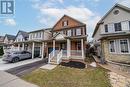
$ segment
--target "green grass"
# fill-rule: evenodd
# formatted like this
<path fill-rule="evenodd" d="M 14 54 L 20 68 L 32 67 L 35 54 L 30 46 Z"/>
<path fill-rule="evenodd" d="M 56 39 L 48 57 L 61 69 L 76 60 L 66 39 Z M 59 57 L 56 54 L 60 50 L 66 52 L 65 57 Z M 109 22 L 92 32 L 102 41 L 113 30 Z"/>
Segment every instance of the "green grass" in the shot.
<path fill-rule="evenodd" d="M 59 66 L 57 67 L 53 70 L 44 70 L 40 69 L 36 70 L 29 74 L 22 77 L 22 79 L 26 80 L 27 81 L 35 84 L 41 87 L 110 87 L 110 85 L 107 72 L 108 72 L 108 71 L 102 68 L 98 67 L 99 68 L 95 68 L 79 69 L 66 67 L 62 66 Z"/>

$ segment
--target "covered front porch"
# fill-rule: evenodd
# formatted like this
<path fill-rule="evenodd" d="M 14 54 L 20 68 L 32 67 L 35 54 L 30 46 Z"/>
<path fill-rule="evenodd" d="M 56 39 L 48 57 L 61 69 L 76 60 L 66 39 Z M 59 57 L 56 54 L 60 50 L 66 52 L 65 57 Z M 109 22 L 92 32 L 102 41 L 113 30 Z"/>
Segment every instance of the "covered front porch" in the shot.
<path fill-rule="evenodd" d="M 48 58 L 48 61 L 49 63 L 54 62 L 57 64 L 59 64 L 62 60 L 62 62 L 64 61 L 68 61 L 73 59 L 76 60 L 80 60 L 84 61 L 85 55 L 84 57 L 84 53 L 85 47 L 84 49 L 85 45 L 85 39 L 83 38 L 75 38 L 71 39 L 73 38 L 58 39 L 54 38 L 56 39 L 52 39 L 54 40 L 48 42 L 47 44 L 48 48 L 47 51 L 49 60 Z"/>
<path fill-rule="evenodd" d="M 42 46 L 42 44 L 43 46 L 42 41 L 26 41 L 24 42 L 18 42 L 13 45 L 16 47 L 13 48 L 15 52 L 16 51 L 27 51 L 31 53 L 32 53 L 32 59 L 38 57 L 43 58 L 43 54 L 44 55 Z"/>

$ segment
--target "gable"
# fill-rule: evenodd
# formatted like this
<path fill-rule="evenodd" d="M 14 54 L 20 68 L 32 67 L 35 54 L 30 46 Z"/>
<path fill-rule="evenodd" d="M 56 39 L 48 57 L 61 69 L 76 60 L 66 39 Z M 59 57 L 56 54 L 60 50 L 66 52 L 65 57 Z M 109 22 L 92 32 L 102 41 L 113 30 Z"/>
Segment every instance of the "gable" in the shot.
<path fill-rule="evenodd" d="M 72 18 L 66 15 L 65 15 L 54 25 L 53 30 L 54 31 L 56 31 L 61 30 L 66 28 L 70 28 L 78 26 L 84 25 L 84 24 L 75 19 Z M 68 25 L 67 26 L 63 26 L 63 24 L 64 20 L 65 22 L 66 20 Z"/>
<path fill-rule="evenodd" d="M 114 23 L 123 21 L 130 20 L 130 12 L 129 12 L 118 7 L 115 7 L 102 21 L 105 23 Z M 115 11 L 119 11 L 119 13 L 115 15 L 114 13 Z"/>
<path fill-rule="evenodd" d="M 65 39 L 63 35 L 62 34 L 58 34 L 55 38 L 57 40 L 64 40 Z"/>
<path fill-rule="evenodd" d="M 8 41 L 7 35 L 4 39 L 4 43 L 8 43 L 9 39 Z"/>
<path fill-rule="evenodd" d="M 24 41 L 24 38 L 21 32 L 19 31 L 17 34 L 16 39 L 15 37 L 15 42 L 19 42 Z"/>
<path fill-rule="evenodd" d="M 114 4 L 116 5 L 112 7 L 101 19 L 97 24 L 93 33 L 92 37 L 94 37 L 97 32 L 97 31 L 101 25 L 101 24 L 105 24 L 103 25 L 111 23 L 116 23 L 124 21 L 126 21 L 130 20 L 130 8 L 127 7 L 119 4 Z M 115 15 L 112 13 L 116 10 L 119 10 L 119 14 Z"/>

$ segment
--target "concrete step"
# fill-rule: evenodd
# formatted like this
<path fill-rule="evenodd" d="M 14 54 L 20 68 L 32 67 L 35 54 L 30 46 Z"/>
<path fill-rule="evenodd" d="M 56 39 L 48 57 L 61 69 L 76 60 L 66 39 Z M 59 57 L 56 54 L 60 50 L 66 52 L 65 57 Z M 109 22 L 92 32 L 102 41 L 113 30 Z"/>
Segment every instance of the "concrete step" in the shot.
<path fill-rule="evenodd" d="M 59 65 L 55 62 L 51 62 L 48 64 L 55 65 Z"/>

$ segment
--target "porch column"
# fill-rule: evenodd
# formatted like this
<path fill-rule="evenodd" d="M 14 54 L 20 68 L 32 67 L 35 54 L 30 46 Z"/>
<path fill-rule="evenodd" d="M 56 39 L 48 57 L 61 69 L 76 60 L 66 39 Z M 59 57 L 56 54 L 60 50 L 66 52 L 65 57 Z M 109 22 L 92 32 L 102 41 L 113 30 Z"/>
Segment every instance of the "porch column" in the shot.
<path fill-rule="evenodd" d="M 24 50 L 25 46 L 23 42 L 22 45 L 22 50 Z"/>
<path fill-rule="evenodd" d="M 82 54 L 82 58 L 84 58 L 84 41 L 85 40 L 81 39 L 81 46 Z"/>
<path fill-rule="evenodd" d="M 20 44 L 18 44 L 18 51 L 20 51 Z"/>
<path fill-rule="evenodd" d="M 71 53 L 70 49 L 71 51 L 71 43 L 70 39 L 67 39 L 67 57 L 69 58 L 71 54 L 70 51 Z"/>
<path fill-rule="evenodd" d="M 42 52 L 42 58 L 44 58 L 44 42 L 42 42 L 42 50 L 41 48 Z"/>
<path fill-rule="evenodd" d="M 32 60 L 34 57 L 34 49 L 35 43 L 33 41 L 32 46 Z"/>
<path fill-rule="evenodd" d="M 55 54 L 55 40 L 53 40 L 53 57 Z"/>

